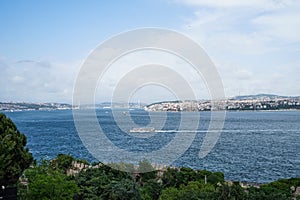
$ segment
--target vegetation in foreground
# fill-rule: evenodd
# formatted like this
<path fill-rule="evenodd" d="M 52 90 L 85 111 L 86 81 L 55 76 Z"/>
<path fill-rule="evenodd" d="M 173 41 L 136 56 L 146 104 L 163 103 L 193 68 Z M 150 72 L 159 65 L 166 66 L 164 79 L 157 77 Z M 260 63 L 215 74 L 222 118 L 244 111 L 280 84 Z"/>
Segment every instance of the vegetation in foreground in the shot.
<path fill-rule="evenodd" d="M 14 123 L 8 118 L 4 114 L 0 113 L 0 172 L 0 186 L 4 186 L 16 183 L 24 170 L 29 167 L 33 160 L 32 154 L 29 152 L 28 148 L 25 147 L 27 142 L 25 134 L 20 133 Z"/>
<path fill-rule="evenodd" d="M 242 187 L 239 182 L 229 182 L 224 180 L 224 174 L 220 172 L 212 172 L 204 170 L 195 170 L 188 168 L 169 168 L 162 172 L 153 171 L 139 174 L 134 172 L 134 166 L 129 164 L 122 163 L 118 165 L 121 169 L 127 168 L 131 168 L 133 172 L 129 173 L 114 169 L 117 165 L 112 168 L 106 165 L 100 163 L 92 165 L 82 164 L 83 168 L 78 168 L 80 162 L 68 155 L 58 155 L 58 157 L 51 161 L 44 161 L 25 170 L 25 177 L 21 178 L 18 185 L 19 199 L 72 199 L 76 200 L 89 199 L 111 199 L 115 200 L 136 199 L 144 199 L 148 200 L 152 199 L 167 200 L 181 199 L 226 200 L 277 200 L 300 199 L 296 194 L 296 190 L 300 191 L 300 178 L 284 179 L 256 187 Z M 152 167 L 150 163 L 146 161 L 141 161 L 138 167 Z"/>
<path fill-rule="evenodd" d="M 99 163 L 91 165 L 88 162 L 76 159 L 68 155 L 61 154 L 51 161 L 44 160 L 38 163 L 34 162 L 32 156 L 26 147 L 26 137 L 18 131 L 15 125 L 4 115 L 0 113 L 0 148 L 1 152 L 0 159 L 0 182 L 2 186 L 12 186 L 16 185 L 18 188 L 18 199 L 51 199 L 56 200 L 111 199 L 115 200 L 144 199 L 148 200 L 152 199 L 167 200 L 180 199 L 215 200 L 277 200 L 300 199 L 300 178 L 283 179 L 256 187 L 248 187 L 244 188 L 237 182 L 228 182 L 224 180 L 224 174 L 220 172 L 212 172 L 204 170 L 195 170 L 188 168 L 171 168 L 161 171 L 153 171 L 146 173 L 136 173 L 136 169 L 133 165 L 124 163 L 114 164 L 114 168 Z M 150 170 L 152 167 L 150 163 L 144 160 L 140 162 L 138 171 Z M 116 170 L 116 168 L 128 171 L 127 172 Z"/>

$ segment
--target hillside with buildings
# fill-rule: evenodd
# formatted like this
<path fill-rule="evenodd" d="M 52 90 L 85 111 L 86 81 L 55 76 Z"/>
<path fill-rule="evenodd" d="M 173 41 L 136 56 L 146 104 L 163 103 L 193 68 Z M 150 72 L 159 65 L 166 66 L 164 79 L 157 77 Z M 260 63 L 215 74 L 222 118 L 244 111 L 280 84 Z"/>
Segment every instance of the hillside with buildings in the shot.
<path fill-rule="evenodd" d="M 59 110 L 72 109 L 72 107 L 70 104 L 60 103 L 36 103 L 18 102 L 0 102 L 0 111 L 23 111 L 28 110 L 26 111 L 33 110 Z"/>
<path fill-rule="evenodd" d="M 300 97 L 294 97 L 282 96 L 266 94 L 259 94 L 256 95 L 239 96 L 222 100 L 216 101 L 205 100 L 193 101 L 188 100 L 184 101 L 167 101 L 155 103 L 146 106 L 145 109 L 147 111 L 201 111 L 224 110 L 240 111 L 245 110 L 283 110 L 300 109 Z"/>

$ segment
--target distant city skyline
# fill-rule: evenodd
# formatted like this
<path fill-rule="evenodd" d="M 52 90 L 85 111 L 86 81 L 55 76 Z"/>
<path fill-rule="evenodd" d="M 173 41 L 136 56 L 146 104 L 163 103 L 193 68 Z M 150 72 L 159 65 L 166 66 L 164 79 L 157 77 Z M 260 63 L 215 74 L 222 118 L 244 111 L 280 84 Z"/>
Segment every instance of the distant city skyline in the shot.
<path fill-rule="evenodd" d="M 82 64 L 92 50 L 105 40 L 121 32 L 133 29 L 147 27 L 157 27 L 171 29 L 184 34 L 198 42 L 215 64 L 223 82 L 226 97 L 264 93 L 288 96 L 300 96 L 300 78 L 299 74 L 300 66 L 300 2 L 292 0 L 219 1 L 215 0 L 153 0 L 124 2 L 116 1 L 103 2 L 94 0 L 88 1 L 45 1 L 41 2 L 36 0 L 18 1 L 0 1 L 0 22 L 1 26 L 0 49 L 0 101 L 49 102 L 61 102 L 72 103 L 73 85 Z M 100 102 L 110 101 L 109 96 L 122 73 L 120 67 L 124 65 L 130 65 L 132 59 L 139 59 L 139 62 L 156 63 L 160 62 L 167 65 L 175 65 L 179 68 L 188 69 L 188 66 L 175 58 L 171 61 L 172 57 L 155 53 L 142 53 L 119 59 L 123 62 L 116 63 L 109 76 L 103 78 L 102 83 L 107 87 L 102 91 L 96 91 L 95 101 Z M 163 100 L 172 100 L 177 98 L 169 91 L 156 85 L 142 88 L 132 95 L 132 102 L 140 101 L 148 103 Z M 196 93 L 199 99 L 206 99 L 210 97 L 203 80 L 192 76 L 192 72 L 187 70 L 184 76 L 189 77 L 197 89 Z"/>

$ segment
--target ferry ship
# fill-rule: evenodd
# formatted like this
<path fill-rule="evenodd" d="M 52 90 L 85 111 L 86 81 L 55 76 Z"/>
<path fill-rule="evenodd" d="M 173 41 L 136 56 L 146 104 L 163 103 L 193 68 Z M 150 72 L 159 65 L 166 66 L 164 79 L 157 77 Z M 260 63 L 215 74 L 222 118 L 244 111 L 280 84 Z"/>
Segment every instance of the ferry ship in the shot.
<path fill-rule="evenodd" d="M 134 128 L 130 130 L 130 132 L 137 133 L 155 132 L 155 128 L 151 127 L 141 127 L 137 128 Z"/>

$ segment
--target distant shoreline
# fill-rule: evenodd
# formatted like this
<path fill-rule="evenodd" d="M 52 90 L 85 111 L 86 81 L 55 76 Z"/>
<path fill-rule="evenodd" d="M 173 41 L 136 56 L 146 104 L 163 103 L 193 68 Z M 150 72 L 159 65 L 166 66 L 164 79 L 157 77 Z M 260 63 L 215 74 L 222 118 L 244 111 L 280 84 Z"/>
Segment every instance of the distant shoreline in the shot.
<path fill-rule="evenodd" d="M 193 113 L 202 112 L 233 112 L 231 113 L 238 112 L 295 112 L 300 111 L 300 109 L 287 109 L 269 110 L 210 110 L 192 111 L 171 111 L 173 110 L 165 111 L 158 110 L 156 111 L 150 111 L 143 109 L 141 110 L 145 110 L 147 112 L 160 113 L 158 112 L 167 113 L 165 112 L 174 113 L 178 113 L 183 112 L 187 113 L 189 112 Z M 69 110 L 73 110 L 73 108 L 63 108 L 61 109 L 19 109 L 1 110 L 0 108 L 0 112 L 20 112 L 37 111 L 60 111 Z M 131 108 L 114 108 L 116 109 L 120 109 L 126 111 L 129 109 L 133 109 Z M 95 110 L 103 109 L 104 110 L 110 110 L 112 109 L 95 108 Z M 86 108 L 89 109 L 94 109 L 92 108 Z"/>
<path fill-rule="evenodd" d="M 72 105 L 64 103 L 41 103 L 19 102 L 0 102 L 0 112 L 32 111 L 37 110 L 60 110 L 83 109 L 101 109 L 106 108 L 111 109 L 143 109 L 149 112 L 194 112 L 211 111 L 209 112 L 220 111 L 237 112 L 244 111 L 259 112 L 264 111 L 273 112 L 288 111 L 296 111 L 300 110 L 300 96 L 291 97 L 266 94 L 260 94 L 256 95 L 239 96 L 220 100 L 189 100 L 163 101 L 149 104 L 129 102 L 108 102 L 96 103 L 92 105 Z"/>
<path fill-rule="evenodd" d="M 177 101 L 168 101 L 153 103 L 145 106 L 145 111 L 269 111 L 292 110 L 300 110 L 300 97 L 290 97 L 270 96 L 272 97 L 266 96 L 259 96 L 259 98 L 250 97 L 246 99 L 237 98 L 217 100 L 203 100 L 199 101 L 195 100 Z"/>
<path fill-rule="evenodd" d="M 300 109 L 285 109 L 283 110 L 217 110 L 209 111 L 211 110 L 203 111 L 148 111 L 146 112 L 159 113 L 167 113 L 165 112 L 172 113 L 181 113 L 179 112 L 187 113 L 189 112 L 192 113 L 211 112 L 229 112 L 233 113 L 238 112 L 298 112 L 296 111 L 300 112 Z"/>

